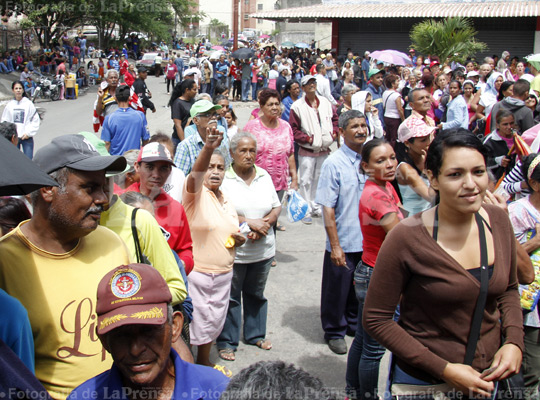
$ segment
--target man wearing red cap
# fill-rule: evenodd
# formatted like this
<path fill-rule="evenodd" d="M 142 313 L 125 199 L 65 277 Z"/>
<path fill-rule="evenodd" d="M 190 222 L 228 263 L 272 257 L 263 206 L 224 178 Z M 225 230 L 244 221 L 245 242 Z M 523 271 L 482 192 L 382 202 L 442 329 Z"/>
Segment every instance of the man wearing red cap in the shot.
<path fill-rule="evenodd" d="M 182 313 L 173 311 L 171 304 L 171 295 L 166 283 L 157 270 L 147 264 L 131 264 L 119 266 L 105 275 L 99 284 L 97 294 L 97 334 L 103 345 L 112 356 L 114 363 L 111 369 L 87 381 L 74 390 L 67 399 L 193 399 L 217 399 L 230 381 L 220 372 L 209 367 L 187 363 L 181 359 L 170 344 L 179 337 L 183 323 Z"/>
<path fill-rule="evenodd" d="M 184 263 L 186 274 L 190 273 L 194 265 L 193 257 L 192 240 L 188 222 L 183 206 L 171 197 L 162 189 L 171 173 L 173 162 L 169 152 L 161 143 L 153 142 L 144 146 L 140 152 L 138 160 L 135 164 L 135 170 L 139 173 L 140 181 L 130 186 L 125 190 L 139 192 L 151 198 L 154 205 L 156 219 L 164 231 L 169 245 Z"/>

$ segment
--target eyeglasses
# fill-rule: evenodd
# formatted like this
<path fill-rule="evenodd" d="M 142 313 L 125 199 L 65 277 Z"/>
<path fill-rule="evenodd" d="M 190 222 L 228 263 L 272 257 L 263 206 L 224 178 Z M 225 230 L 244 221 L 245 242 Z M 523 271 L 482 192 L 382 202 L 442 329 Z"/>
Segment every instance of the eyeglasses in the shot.
<path fill-rule="evenodd" d="M 217 118 L 218 116 L 218 114 L 214 112 L 212 113 L 210 113 L 198 114 L 197 117 L 202 118 Z"/>

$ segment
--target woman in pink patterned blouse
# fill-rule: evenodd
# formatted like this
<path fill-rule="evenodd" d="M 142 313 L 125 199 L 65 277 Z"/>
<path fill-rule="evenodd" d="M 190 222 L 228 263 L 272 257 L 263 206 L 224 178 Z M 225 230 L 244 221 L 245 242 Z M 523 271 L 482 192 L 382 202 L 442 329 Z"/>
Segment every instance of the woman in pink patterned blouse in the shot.
<path fill-rule="evenodd" d="M 281 114 L 281 106 L 280 97 L 277 91 L 272 89 L 263 89 L 259 95 L 259 103 L 262 114 L 261 116 L 248 122 L 245 127 L 244 130 L 254 135 L 257 140 L 257 154 L 256 165 L 264 169 L 270 174 L 276 190 L 281 201 L 285 191 L 288 189 L 288 177 L 291 176 L 291 188 L 297 190 L 297 182 L 296 167 L 294 159 L 294 140 L 292 130 L 289 124 L 280 118 Z"/>
<path fill-rule="evenodd" d="M 290 188 L 294 190 L 298 189 L 296 166 L 294 158 L 294 140 L 292 130 L 288 122 L 280 119 L 282 108 L 279 94 L 276 90 L 266 88 L 259 92 L 259 105 L 262 112 L 260 117 L 249 121 L 244 128 L 244 130 L 254 135 L 257 140 L 257 152 L 256 165 L 266 170 L 271 177 L 278 196 L 281 201 L 285 192 L 288 188 L 288 179 L 290 175 L 291 181 Z"/>

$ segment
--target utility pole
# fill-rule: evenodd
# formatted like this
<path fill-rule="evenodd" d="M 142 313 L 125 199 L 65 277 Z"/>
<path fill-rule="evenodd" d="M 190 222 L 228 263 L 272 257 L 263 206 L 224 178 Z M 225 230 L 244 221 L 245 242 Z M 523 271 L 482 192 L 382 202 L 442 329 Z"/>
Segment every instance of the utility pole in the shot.
<path fill-rule="evenodd" d="M 233 4 L 233 51 L 236 51 L 238 48 L 238 31 L 239 13 L 238 0 L 232 0 Z"/>

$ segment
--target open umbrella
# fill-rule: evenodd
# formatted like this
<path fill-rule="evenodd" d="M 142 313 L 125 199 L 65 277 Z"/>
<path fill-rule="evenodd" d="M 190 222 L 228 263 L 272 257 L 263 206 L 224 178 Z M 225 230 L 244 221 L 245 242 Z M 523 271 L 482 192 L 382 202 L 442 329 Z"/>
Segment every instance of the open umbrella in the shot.
<path fill-rule="evenodd" d="M 215 51 L 210 54 L 209 58 L 214 60 L 218 60 L 223 53 L 222 51 Z"/>
<path fill-rule="evenodd" d="M 394 50 L 381 50 L 379 51 L 373 51 L 370 55 L 371 58 L 380 61 L 392 64 L 397 65 L 403 66 L 409 64 L 413 64 L 408 54 Z"/>
<path fill-rule="evenodd" d="M 246 48 L 240 48 L 232 53 L 231 55 L 233 58 L 244 59 L 248 59 L 254 56 L 254 52 L 252 49 Z"/>
<path fill-rule="evenodd" d="M 294 43 L 290 41 L 286 41 L 281 44 L 281 47 L 286 48 L 291 48 L 295 46 L 295 44 Z"/>
<path fill-rule="evenodd" d="M 297 48 L 303 49 L 311 47 L 306 43 L 302 42 L 300 42 L 295 45 L 296 49 Z"/>
<path fill-rule="evenodd" d="M 275 43 L 271 42 L 270 43 L 266 43 L 261 45 L 262 48 L 271 47 L 275 47 Z"/>
<path fill-rule="evenodd" d="M 224 47 L 217 45 L 213 46 L 212 45 L 211 49 L 221 51 L 225 50 Z"/>
<path fill-rule="evenodd" d="M 24 195 L 46 186 L 58 186 L 58 183 L 51 178 L 26 156 L 21 152 L 9 141 L 2 138 L 0 141 L 0 168 L 3 172 L 0 175 L 0 195 L 4 196 L 9 195 Z"/>
<path fill-rule="evenodd" d="M 262 39 L 270 38 L 270 35 L 264 34 L 258 37 Z"/>

